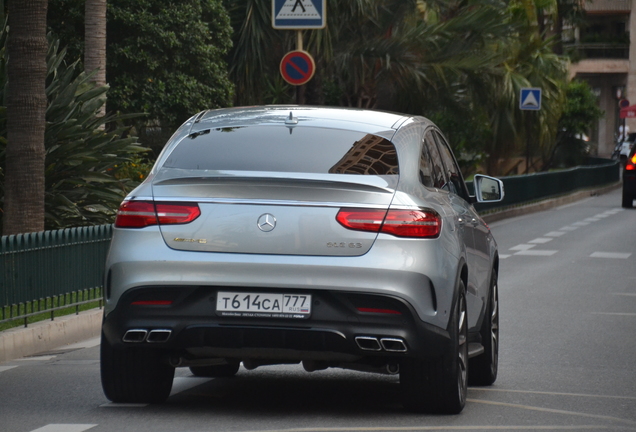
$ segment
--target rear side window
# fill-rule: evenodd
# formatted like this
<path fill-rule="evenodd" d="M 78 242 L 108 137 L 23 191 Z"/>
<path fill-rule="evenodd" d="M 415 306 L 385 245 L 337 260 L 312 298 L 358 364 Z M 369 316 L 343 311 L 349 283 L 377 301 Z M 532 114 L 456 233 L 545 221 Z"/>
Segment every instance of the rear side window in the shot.
<path fill-rule="evenodd" d="M 439 189 L 443 188 L 446 183 L 446 180 L 444 176 L 444 171 L 442 159 L 431 132 L 427 132 L 424 137 L 424 141 L 422 158 L 420 166 L 426 166 L 430 167 L 428 170 L 432 178 L 431 179 L 432 186 Z"/>
<path fill-rule="evenodd" d="M 436 139 L 445 168 L 447 179 L 449 180 L 446 186 L 448 190 L 466 199 L 467 199 L 463 179 L 459 168 L 447 144 L 440 134 L 434 131 L 435 140 Z"/>
<path fill-rule="evenodd" d="M 398 159 L 396 149 L 390 141 L 378 136 L 355 131 L 306 127 L 260 126 L 252 126 L 204 130 L 185 138 L 179 143 L 166 160 L 164 167 L 197 170 L 257 171 L 346 174 L 365 175 L 399 175 Z"/>

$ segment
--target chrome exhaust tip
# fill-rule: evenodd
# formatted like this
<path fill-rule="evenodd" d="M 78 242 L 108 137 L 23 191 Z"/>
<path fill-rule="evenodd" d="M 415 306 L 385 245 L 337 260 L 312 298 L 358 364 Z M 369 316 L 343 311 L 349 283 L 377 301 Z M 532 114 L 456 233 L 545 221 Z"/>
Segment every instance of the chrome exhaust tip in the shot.
<path fill-rule="evenodd" d="M 145 341 L 148 334 L 148 331 L 144 329 L 131 329 L 126 332 L 122 339 L 125 343 L 141 343 Z"/>
<path fill-rule="evenodd" d="M 163 343 L 168 340 L 170 336 L 172 331 L 169 329 L 156 329 L 150 331 L 147 337 L 146 341 L 149 343 Z"/>
<path fill-rule="evenodd" d="M 355 340 L 359 348 L 363 350 L 370 351 L 381 351 L 382 349 L 380 343 L 377 338 L 373 337 L 365 336 L 357 336 Z"/>
<path fill-rule="evenodd" d="M 383 349 L 388 352 L 397 352 L 402 353 L 407 352 L 407 348 L 405 343 L 402 339 L 394 338 L 381 338 L 380 342 Z"/>

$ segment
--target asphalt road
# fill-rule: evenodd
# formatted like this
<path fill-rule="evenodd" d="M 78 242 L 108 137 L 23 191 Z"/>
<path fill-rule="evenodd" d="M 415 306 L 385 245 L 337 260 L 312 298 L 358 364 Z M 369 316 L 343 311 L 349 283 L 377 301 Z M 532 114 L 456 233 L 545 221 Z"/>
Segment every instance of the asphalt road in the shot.
<path fill-rule="evenodd" d="M 109 403 L 101 393 L 97 339 L 36 356 L 0 364 L 0 431 L 12 432 L 151 431 L 155 432 L 208 431 L 288 431 L 308 432 L 362 431 L 603 430 L 636 431 L 636 267 L 636 210 L 620 209 L 620 189 L 610 193 L 548 211 L 497 222 L 490 225 L 500 246 L 501 353 L 499 378 L 492 388 L 469 388 L 469 400 L 462 414 L 455 416 L 431 416 L 406 413 L 398 402 L 397 378 L 332 369 L 307 374 L 297 365 L 259 368 L 250 372 L 242 368 L 234 379 L 204 379 L 192 377 L 187 369 L 178 369 L 172 396 L 164 405 L 118 405 Z"/>

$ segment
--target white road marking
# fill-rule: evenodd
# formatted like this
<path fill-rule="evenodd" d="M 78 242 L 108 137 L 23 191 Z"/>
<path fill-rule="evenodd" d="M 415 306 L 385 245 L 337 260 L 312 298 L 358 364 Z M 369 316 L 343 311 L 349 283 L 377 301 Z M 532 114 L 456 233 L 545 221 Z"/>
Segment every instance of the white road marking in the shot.
<path fill-rule="evenodd" d="M 537 238 L 533 240 L 532 240 L 528 243 L 539 244 L 544 244 L 549 242 L 553 240 L 552 238 L 547 238 L 541 237 L 543 238 Z"/>
<path fill-rule="evenodd" d="M 0 366 L 0 373 L 17 367 L 18 366 Z"/>
<path fill-rule="evenodd" d="M 599 394 L 574 393 L 560 392 L 537 391 L 527 390 L 523 390 L 503 389 L 480 387 L 472 387 L 468 389 L 471 391 L 496 392 L 503 393 L 514 393 L 531 394 L 546 395 L 557 396 L 580 397 L 606 399 L 618 399 L 631 400 L 636 401 L 636 397 L 632 396 L 599 395 Z"/>
<path fill-rule="evenodd" d="M 39 356 L 25 357 L 18 359 L 14 360 L 17 361 L 47 361 L 53 359 L 57 357 L 56 355 L 50 355 L 46 356 Z"/>
<path fill-rule="evenodd" d="M 576 222 L 572 224 L 572 226 L 581 227 L 586 226 L 590 224 L 590 222 L 579 221 L 581 222 Z"/>
<path fill-rule="evenodd" d="M 636 313 L 619 313 L 601 312 L 592 312 L 593 315 L 598 315 L 617 316 L 627 316 L 632 317 L 632 316 L 636 317 Z"/>
<path fill-rule="evenodd" d="M 578 226 L 566 226 L 559 229 L 562 231 L 573 231 L 579 228 Z"/>
<path fill-rule="evenodd" d="M 509 249 L 509 250 L 516 251 L 523 251 L 528 250 L 535 247 L 537 245 L 531 244 L 520 244 Z"/>
<path fill-rule="evenodd" d="M 600 218 L 596 217 L 590 217 L 592 218 L 587 218 L 583 220 L 586 222 L 595 222 L 600 220 Z"/>
<path fill-rule="evenodd" d="M 173 383 L 172 390 L 170 396 L 174 395 L 210 381 L 213 378 L 193 377 L 175 377 Z"/>
<path fill-rule="evenodd" d="M 595 258 L 621 259 L 627 259 L 633 254 L 629 253 L 628 253 L 606 252 L 595 252 L 590 255 L 590 257 Z"/>
<path fill-rule="evenodd" d="M 212 378 L 194 377 L 174 377 L 172 388 L 170 396 L 172 396 L 200 385 L 212 380 Z M 114 403 L 111 402 L 100 405 L 100 407 L 109 408 L 139 408 L 148 406 L 150 404 L 138 403 Z"/>
<path fill-rule="evenodd" d="M 599 425 L 558 426 L 543 425 L 521 426 L 481 426 L 477 425 L 471 426 L 413 426 L 397 427 L 393 426 L 387 427 L 317 427 L 299 428 L 258 430 L 246 431 L 244 432 L 393 432 L 410 431 L 414 432 L 423 431 L 462 431 L 483 430 L 488 431 L 495 430 L 500 431 L 545 430 L 549 431 L 560 430 L 571 430 L 575 431 L 582 430 L 596 430 L 617 429 L 614 427 Z"/>
<path fill-rule="evenodd" d="M 510 257 L 512 255 L 508 254 L 500 254 L 499 257 L 501 259 L 505 259 Z"/>
<path fill-rule="evenodd" d="M 50 424 L 32 431 L 33 432 L 82 432 L 97 426 L 97 424 Z"/>
<path fill-rule="evenodd" d="M 558 252 L 559 251 L 553 250 L 523 250 L 516 253 L 515 254 L 515 255 L 536 256 L 551 256 Z"/>
<path fill-rule="evenodd" d="M 554 409 L 538 407 L 518 404 L 501 402 L 480 400 L 478 399 L 467 399 L 467 402 L 501 406 L 516 408 L 527 410 L 575 416 L 615 421 L 632 425 L 636 425 L 636 423 L 630 420 L 614 417 L 602 415 L 598 415 L 580 412 Z"/>
<path fill-rule="evenodd" d="M 543 235 L 546 237 L 559 237 L 567 233 L 564 232 L 562 231 L 553 231 Z"/>

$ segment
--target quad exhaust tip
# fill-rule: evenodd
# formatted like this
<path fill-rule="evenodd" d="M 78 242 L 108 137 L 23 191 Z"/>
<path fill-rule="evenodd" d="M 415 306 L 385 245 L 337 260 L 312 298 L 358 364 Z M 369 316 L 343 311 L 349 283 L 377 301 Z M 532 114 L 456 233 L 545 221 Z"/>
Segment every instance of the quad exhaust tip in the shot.
<path fill-rule="evenodd" d="M 366 351 L 383 351 L 401 353 L 407 352 L 407 347 L 405 341 L 399 338 L 379 338 L 371 336 L 357 336 L 355 340 L 359 348 Z"/>
<path fill-rule="evenodd" d="M 148 333 L 148 331 L 144 329 L 131 329 L 126 332 L 123 338 L 123 342 L 134 343 L 141 343 L 145 341 Z"/>
<path fill-rule="evenodd" d="M 398 352 L 403 353 L 407 351 L 407 347 L 402 339 L 394 338 L 381 338 L 380 342 L 384 350 L 390 352 Z"/>
<path fill-rule="evenodd" d="M 170 338 L 172 330 L 168 329 L 155 329 L 149 331 L 145 329 L 131 329 L 126 332 L 122 338 L 123 342 L 130 343 L 141 343 L 145 342 L 150 343 L 164 343 Z"/>
<path fill-rule="evenodd" d="M 166 342 L 169 338 L 171 334 L 171 330 L 167 329 L 156 329 L 150 331 L 147 337 L 147 342 L 150 343 L 162 343 Z"/>

